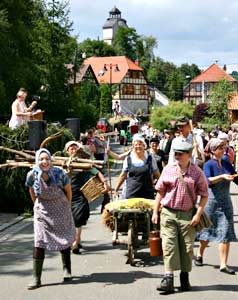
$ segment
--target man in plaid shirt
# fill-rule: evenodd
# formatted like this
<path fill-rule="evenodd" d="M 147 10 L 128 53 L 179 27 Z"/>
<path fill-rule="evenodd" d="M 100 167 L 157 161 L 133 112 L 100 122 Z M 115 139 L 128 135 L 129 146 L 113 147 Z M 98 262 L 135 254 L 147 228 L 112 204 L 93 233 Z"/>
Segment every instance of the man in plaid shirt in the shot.
<path fill-rule="evenodd" d="M 168 293 L 174 293 L 174 283 L 173 274 L 175 270 L 181 270 L 180 279 L 181 291 L 187 291 L 191 289 L 189 281 L 189 273 L 192 268 L 193 251 L 195 236 L 195 230 L 194 226 L 198 225 L 199 220 L 207 201 L 208 193 L 208 187 L 206 178 L 201 169 L 197 166 L 191 163 L 191 159 L 193 147 L 191 143 L 177 139 L 174 148 L 175 162 L 165 167 L 156 185 L 157 194 L 152 218 L 152 222 L 157 224 L 158 220 L 158 213 L 161 208 L 160 221 L 165 272 L 160 286 L 156 289 Z M 194 206 L 197 201 L 197 196 L 200 196 L 197 212 L 194 215 Z"/>

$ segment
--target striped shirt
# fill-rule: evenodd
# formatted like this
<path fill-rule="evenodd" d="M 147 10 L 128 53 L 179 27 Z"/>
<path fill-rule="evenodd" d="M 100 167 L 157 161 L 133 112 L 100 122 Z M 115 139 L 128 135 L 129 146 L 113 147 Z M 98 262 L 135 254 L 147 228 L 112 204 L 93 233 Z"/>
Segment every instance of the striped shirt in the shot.
<path fill-rule="evenodd" d="M 193 201 L 187 191 L 185 187 L 183 182 L 179 179 L 178 172 L 178 167 L 177 162 L 171 165 L 168 165 L 164 168 L 160 177 L 155 187 L 156 190 L 159 191 L 162 196 L 161 205 L 177 210 L 188 211 L 194 206 Z M 208 197 L 208 187 L 206 178 L 203 172 L 200 168 L 195 165 L 191 163 L 187 171 L 183 175 L 184 180 L 189 187 L 194 200 L 198 201 L 197 200 L 197 196 Z"/>

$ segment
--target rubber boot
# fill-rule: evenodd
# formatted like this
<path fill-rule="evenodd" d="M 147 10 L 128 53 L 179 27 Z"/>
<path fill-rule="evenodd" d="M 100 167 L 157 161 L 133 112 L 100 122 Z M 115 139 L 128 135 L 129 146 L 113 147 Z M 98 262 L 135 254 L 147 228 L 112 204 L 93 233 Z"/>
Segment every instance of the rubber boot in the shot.
<path fill-rule="evenodd" d="M 33 279 L 32 283 L 29 284 L 27 288 L 29 289 L 27 290 L 31 290 L 39 288 L 41 285 L 41 278 L 42 270 L 44 259 L 34 258 L 33 259 Z"/>
<path fill-rule="evenodd" d="M 65 282 L 70 281 L 72 280 L 71 271 L 71 265 L 70 248 L 69 251 L 61 251 L 61 257 L 63 265 L 63 281 Z"/>
<path fill-rule="evenodd" d="M 180 275 L 180 279 L 181 291 L 190 291 L 191 289 L 191 287 L 189 281 L 189 273 L 187 272 L 181 272 Z"/>
<path fill-rule="evenodd" d="M 157 288 L 157 290 L 165 292 L 167 294 L 175 293 L 174 292 L 174 277 L 171 275 L 165 275 L 162 280 L 160 284 Z"/>

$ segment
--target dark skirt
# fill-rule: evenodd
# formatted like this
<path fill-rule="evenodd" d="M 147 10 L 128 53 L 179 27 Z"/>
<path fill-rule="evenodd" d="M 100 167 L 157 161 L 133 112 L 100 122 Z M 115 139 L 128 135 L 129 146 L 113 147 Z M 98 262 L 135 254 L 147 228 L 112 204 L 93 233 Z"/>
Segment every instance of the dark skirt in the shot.
<path fill-rule="evenodd" d="M 90 213 L 88 201 L 81 195 L 82 196 L 77 197 L 77 199 L 73 199 L 71 204 L 73 219 L 74 219 L 75 227 L 79 227 L 87 224 L 87 221 L 89 217 Z"/>

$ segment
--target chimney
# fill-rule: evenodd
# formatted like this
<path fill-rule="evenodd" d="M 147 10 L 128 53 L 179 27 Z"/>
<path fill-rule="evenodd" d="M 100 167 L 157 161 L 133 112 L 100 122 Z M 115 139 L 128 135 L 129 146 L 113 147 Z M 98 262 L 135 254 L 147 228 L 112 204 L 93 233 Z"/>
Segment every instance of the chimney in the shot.
<path fill-rule="evenodd" d="M 134 62 L 138 67 L 139 65 L 139 59 L 137 58 Z"/>

